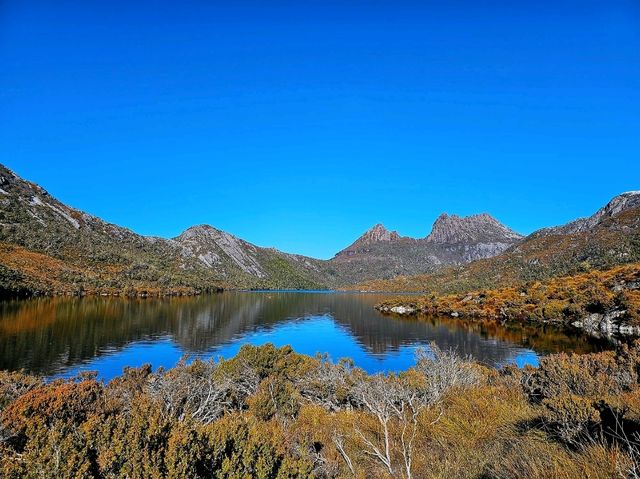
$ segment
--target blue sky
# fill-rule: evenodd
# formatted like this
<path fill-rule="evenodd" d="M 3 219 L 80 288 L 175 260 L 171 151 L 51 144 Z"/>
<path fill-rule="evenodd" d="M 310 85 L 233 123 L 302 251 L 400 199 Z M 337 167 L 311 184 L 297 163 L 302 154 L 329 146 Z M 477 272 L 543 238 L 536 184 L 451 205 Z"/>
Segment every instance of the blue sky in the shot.
<path fill-rule="evenodd" d="M 0 11 L 0 161 L 24 177 L 38 183 L 66 203 L 145 234 L 173 237 L 192 224 L 209 223 L 260 245 L 320 257 L 329 257 L 379 221 L 405 235 L 424 237 L 440 212 L 468 214 L 486 211 L 522 233 L 590 214 L 615 194 L 640 187 L 640 5 L 632 0 L 504 2 L 451 1 L 447 2 L 245 2 L 87 2 L 3 0 Z"/>

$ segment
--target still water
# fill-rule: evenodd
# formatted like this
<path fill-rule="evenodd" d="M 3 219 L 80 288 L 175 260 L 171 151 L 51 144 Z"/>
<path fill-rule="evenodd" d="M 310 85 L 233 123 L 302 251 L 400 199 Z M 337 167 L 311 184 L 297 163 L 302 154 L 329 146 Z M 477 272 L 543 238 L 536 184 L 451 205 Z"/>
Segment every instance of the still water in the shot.
<path fill-rule="evenodd" d="M 604 349 L 607 345 L 580 334 L 542 326 L 536 327 L 516 325 L 505 327 L 484 325 L 451 318 L 401 319 L 384 316 L 372 307 L 388 295 L 315 292 L 225 292 L 220 294 L 190 298 L 151 299 L 91 298 L 44 298 L 0 303 L 0 369 L 23 370 L 51 377 L 70 376 L 86 370 L 97 371 L 100 378 L 108 380 L 119 374 L 125 366 L 139 366 L 148 362 L 154 367 L 171 367 L 182 357 L 231 357 L 246 343 L 258 345 L 270 342 L 277 346 L 290 345 L 298 352 L 306 354 L 327 353 L 334 360 L 344 357 L 352 358 L 356 365 L 370 372 L 403 370 L 414 364 L 414 350 L 435 341 L 441 348 L 455 348 L 458 352 L 490 365 L 497 366 L 509 363 L 536 365 L 541 355 L 559 351 L 587 352 Z"/>

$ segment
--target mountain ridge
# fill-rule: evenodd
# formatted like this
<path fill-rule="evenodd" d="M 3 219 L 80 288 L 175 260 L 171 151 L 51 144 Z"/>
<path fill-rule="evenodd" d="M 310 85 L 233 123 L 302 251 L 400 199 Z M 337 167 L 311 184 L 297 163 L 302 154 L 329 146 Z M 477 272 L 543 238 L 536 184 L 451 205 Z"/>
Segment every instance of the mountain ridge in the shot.
<path fill-rule="evenodd" d="M 522 236 L 502 224 L 486 213 L 463 217 L 443 213 L 434 222 L 430 233 L 421 238 L 401 236 L 396 232 L 390 232 L 379 223 L 368 230 L 350 246 L 340 252 L 331 260 L 336 267 L 340 268 L 341 275 L 347 279 L 346 283 L 357 284 L 367 277 L 388 279 L 400 275 L 422 274 L 432 272 L 443 267 L 459 265 L 496 255 L 511 247 L 521 240 Z"/>
<path fill-rule="evenodd" d="M 523 282 L 544 280 L 560 276 L 568 276 L 595 269 L 606 269 L 616 266 L 640 261 L 640 192 L 628 192 L 616 196 L 591 216 L 579 219 L 560 226 L 543 228 L 532 233 L 499 254 L 462 265 L 442 269 L 423 275 L 405 275 L 386 280 L 375 280 L 361 283 L 349 288 L 359 290 L 410 291 L 432 291 L 436 293 L 448 293 L 509 286 Z"/>
<path fill-rule="evenodd" d="M 52 196 L 43 187 L 23 179 L 0 164 L 0 292 L 23 291 L 39 293 L 96 294 L 195 294 L 220 288 L 300 289 L 309 288 L 341 288 L 367 281 L 434 273 L 443 269 L 464 267 L 508 253 L 517 256 L 529 248 L 531 237 L 554 245 L 573 235 L 579 235 L 594 228 L 616 229 L 610 224 L 627 211 L 640 205 L 640 192 L 628 192 L 617 196 L 591 216 L 561 226 L 543 229 L 524 238 L 485 212 L 464 217 L 443 213 L 435 220 L 429 234 L 421 238 L 406 237 L 378 223 L 329 260 L 322 260 L 261 247 L 210 225 L 193 225 L 174 238 L 144 236 L 64 204 Z"/>

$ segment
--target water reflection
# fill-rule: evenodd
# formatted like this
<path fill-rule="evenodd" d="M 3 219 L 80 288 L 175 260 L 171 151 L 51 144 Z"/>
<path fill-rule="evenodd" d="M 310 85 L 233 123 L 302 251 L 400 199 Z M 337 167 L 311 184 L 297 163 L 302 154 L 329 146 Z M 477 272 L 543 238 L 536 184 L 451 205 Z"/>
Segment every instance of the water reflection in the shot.
<path fill-rule="evenodd" d="M 219 355 L 230 356 L 245 342 L 289 344 L 302 353 L 328 352 L 332 358 L 353 357 L 358 365 L 370 371 L 405 369 L 412 364 L 414 347 L 434 341 L 442 348 L 452 347 L 485 363 L 495 365 L 511 362 L 536 364 L 538 355 L 562 350 L 584 352 L 602 349 L 607 345 L 579 334 L 571 334 L 554 328 L 511 325 L 506 327 L 475 323 L 449 318 L 430 318 L 422 321 L 385 317 L 372 308 L 384 296 L 368 294 L 257 292 L 226 292 L 221 294 L 191 298 L 152 299 L 90 298 L 46 298 L 0 303 L 0 369 L 23 369 L 42 374 L 72 374 L 80 368 L 97 369 L 102 377 L 107 379 L 120 372 L 123 366 L 150 362 L 155 366 L 171 366 L 185 353 L 197 356 Z"/>

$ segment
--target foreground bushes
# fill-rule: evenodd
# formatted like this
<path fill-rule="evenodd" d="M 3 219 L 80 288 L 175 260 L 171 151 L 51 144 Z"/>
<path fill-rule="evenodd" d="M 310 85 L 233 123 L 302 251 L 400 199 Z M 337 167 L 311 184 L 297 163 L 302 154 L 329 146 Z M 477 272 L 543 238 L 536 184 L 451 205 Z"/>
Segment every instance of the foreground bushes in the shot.
<path fill-rule="evenodd" d="M 335 365 L 324 358 L 311 358 L 269 345 L 261 347 L 244 346 L 236 357 L 227 361 L 182 363 L 170 370 L 153 372 L 149 367 L 130 369 L 106 385 L 89 375 L 48 383 L 20 373 L 0 373 L 0 477 L 200 478 L 393 477 L 419 478 L 610 477 L 638 477 L 637 435 L 640 428 L 640 347 L 583 356 L 552 355 L 542 360 L 539 368 L 492 370 L 433 347 L 431 353 L 419 352 L 415 367 L 398 375 L 368 375 L 345 360 Z"/>

